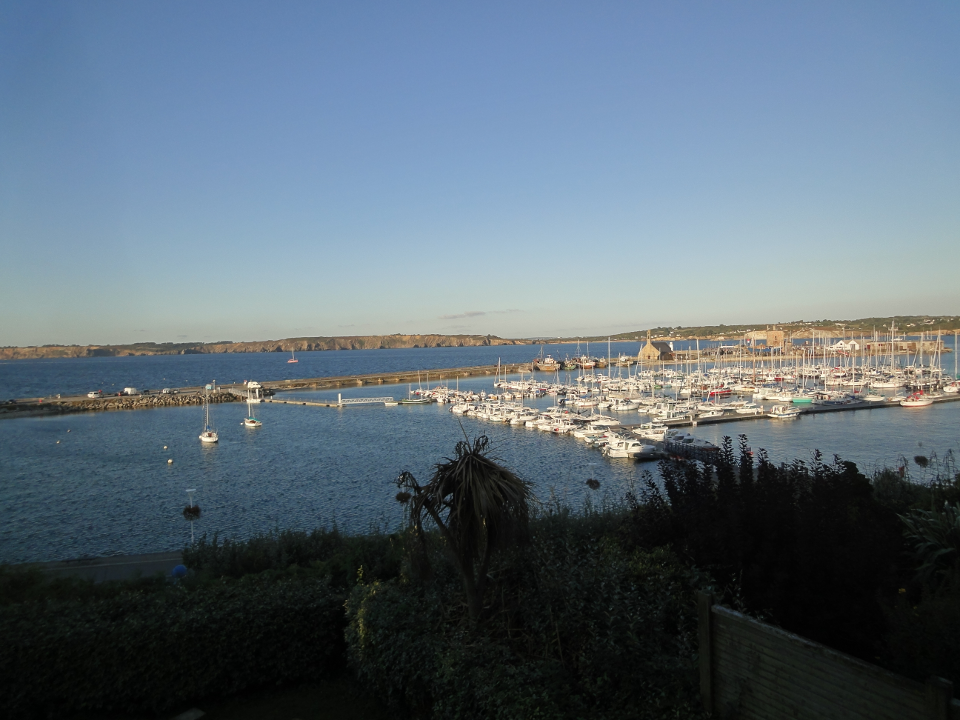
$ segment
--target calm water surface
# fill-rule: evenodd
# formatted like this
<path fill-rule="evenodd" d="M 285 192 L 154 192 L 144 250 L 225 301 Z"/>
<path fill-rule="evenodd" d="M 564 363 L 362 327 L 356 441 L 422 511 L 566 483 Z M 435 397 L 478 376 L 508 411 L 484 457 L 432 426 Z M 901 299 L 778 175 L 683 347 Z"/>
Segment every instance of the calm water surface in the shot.
<path fill-rule="evenodd" d="M 533 482 L 541 500 L 554 493 L 576 508 L 587 497 L 586 478 L 597 478 L 608 497 L 619 498 L 637 482 L 646 466 L 623 460 L 610 461 L 573 438 L 464 418 L 461 425 L 445 406 L 355 406 L 342 409 L 266 404 L 257 409 L 265 426 L 254 431 L 241 426 L 245 405 L 228 403 L 212 409 L 221 440 L 215 447 L 202 446 L 197 438 L 202 422 L 200 407 L 117 412 L 0 421 L 0 561 L 17 562 L 174 550 L 189 542 L 190 526 L 181 516 L 188 488 L 197 488 L 195 499 L 204 511 L 196 531 L 239 537 L 277 528 L 313 528 L 323 524 L 361 533 L 374 525 L 393 527 L 402 519 L 392 481 L 403 468 L 426 480 L 434 463 L 451 452 L 465 430 L 470 436 L 487 433 L 500 460 Z M 960 403 L 947 403 L 920 410 L 873 409 L 803 417 L 792 421 L 752 420 L 697 428 L 697 435 L 716 442 L 745 432 L 754 448 L 766 448 L 775 462 L 809 458 L 814 449 L 855 461 L 867 471 L 921 454 L 943 456 L 960 448 Z M 502 353 L 506 349 L 523 351 L 522 360 L 532 356 L 529 347 L 444 349 L 437 365 L 487 363 L 483 354 L 458 355 L 458 350 Z M 159 360 L 211 363 L 258 358 L 256 355 L 102 359 L 138 368 Z M 350 389 L 349 396 L 405 395 L 407 386 Z M 492 377 L 460 382 L 461 386 L 492 391 Z M 296 397 L 336 397 L 336 391 L 298 392 Z M 358 356 L 362 352 L 305 354 L 332 358 Z M 436 353 L 431 351 L 368 351 L 378 353 Z M 640 421 L 636 413 L 623 416 L 626 422 Z M 534 404 L 548 406 L 552 399 L 541 399 Z M 328 374 L 349 374 L 337 368 Z"/>

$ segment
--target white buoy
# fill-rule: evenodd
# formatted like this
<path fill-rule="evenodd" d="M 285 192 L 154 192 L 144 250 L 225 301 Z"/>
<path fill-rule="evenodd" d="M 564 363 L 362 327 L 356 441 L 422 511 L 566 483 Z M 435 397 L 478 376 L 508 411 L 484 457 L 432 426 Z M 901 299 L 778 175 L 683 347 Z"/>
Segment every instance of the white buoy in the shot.
<path fill-rule="evenodd" d="M 56 443 L 59 444 L 60 444 L 60 440 L 57 440 Z"/>
<path fill-rule="evenodd" d="M 172 459 L 168 459 L 167 463 L 172 465 L 173 461 Z"/>
<path fill-rule="evenodd" d="M 163 446 L 163 449 L 167 449 L 167 446 Z"/>
<path fill-rule="evenodd" d="M 70 429 L 69 428 L 67 431 L 68 433 L 72 431 Z"/>

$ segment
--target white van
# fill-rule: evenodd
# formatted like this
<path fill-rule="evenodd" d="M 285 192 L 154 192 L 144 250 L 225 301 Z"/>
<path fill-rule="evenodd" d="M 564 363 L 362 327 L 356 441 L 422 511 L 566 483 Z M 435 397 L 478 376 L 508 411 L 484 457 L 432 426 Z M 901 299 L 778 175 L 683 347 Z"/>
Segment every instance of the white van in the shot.
<path fill-rule="evenodd" d="M 141 394 L 139 390 L 133 387 L 125 387 L 122 394 L 132 396 Z"/>

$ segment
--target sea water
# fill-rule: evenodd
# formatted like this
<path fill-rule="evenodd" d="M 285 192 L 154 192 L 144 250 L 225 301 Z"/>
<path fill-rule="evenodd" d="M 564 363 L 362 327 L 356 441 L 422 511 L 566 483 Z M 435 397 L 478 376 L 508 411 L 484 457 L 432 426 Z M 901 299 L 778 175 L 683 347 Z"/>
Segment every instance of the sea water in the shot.
<path fill-rule="evenodd" d="M 397 526 L 403 518 L 393 481 L 401 470 L 410 470 L 420 481 L 428 480 L 434 464 L 452 455 L 457 441 L 487 434 L 495 457 L 532 483 L 539 500 L 555 498 L 577 509 L 586 501 L 617 500 L 642 483 L 644 470 L 656 473 L 656 465 L 608 459 L 575 438 L 452 415 L 448 405 L 400 406 L 362 405 L 334 408 L 268 403 L 256 406 L 263 428 L 244 428 L 245 403 L 215 405 L 212 410 L 221 441 L 212 446 L 199 443 L 203 410 L 198 406 L 12 419 L 0 423 L 0 562 L 20 562 L 177 550 L 190 541 L 190 526 L 181 515 L 190 488 L 203 513 L 195 532 L 242 538 L 276 529 L 337 527 L 350 533 Z M 810 459 L 814 450 L 854 461 L 866 471 L 907 462 L 914 476 L 924 480 L 924 471 L 911 460 L 916 454 L 943 460 L 960 448 L 960 403 L 945 403 L 922 409 L 880 408 L 806 416 L 788 421 L 762 419 L 697 427 L 694 434 L 715 442 L 744 433 L 753 449 L 765 448 L 775 462 Z M 264 362 L 262 355 L 102 358 L 129 369 L 120 384 L 161 360 L 170 362 L 161 372 L 172 375 L 177 362 L 198 362 L 207 370 L 217 362 Z M 338 396 L 406 396 L 407 385 L 290 393 L 288 397 L 331 400 Z M 436 366 L 488 364 L 486 354 L 505 348 L 440 349 Z M 431 351 L 356 351 L 337 353 L 303 353 L 363 367 L 362 353 L 392 353 L 430 358 Z M 461 389 L 494 391 L 492 377 L 460 379 Z M 238 377 L 265 378 L 254 366 L 237 365 Z M 545 408 L 556 400 L 547 397 L 526 404 Z M 624 422 L 641 422 L 637 412 L 621 414 Z M 600 492 L 590 490 L 585 483 L 590 478 L 601 481 Z M 527 346 L 521 359 L 530 360 L 531 348 Z M 349 374 L 327 367 L 328 374 Z"/>

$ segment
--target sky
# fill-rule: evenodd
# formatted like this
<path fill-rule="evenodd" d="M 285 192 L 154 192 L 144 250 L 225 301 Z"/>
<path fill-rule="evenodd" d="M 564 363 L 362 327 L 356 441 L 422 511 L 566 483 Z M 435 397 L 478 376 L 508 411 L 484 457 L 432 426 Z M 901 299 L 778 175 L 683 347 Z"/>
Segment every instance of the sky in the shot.
<path fill-rule="evenodd" d="M 493 334 L 508 337 L 600 335 L 651 327 L 960 312 L 960 4 L 951 2 L 426 2 L 28 2 L 0 0 L 0 345 L 259 340 L 302 336 L 407 333 Z"/>

